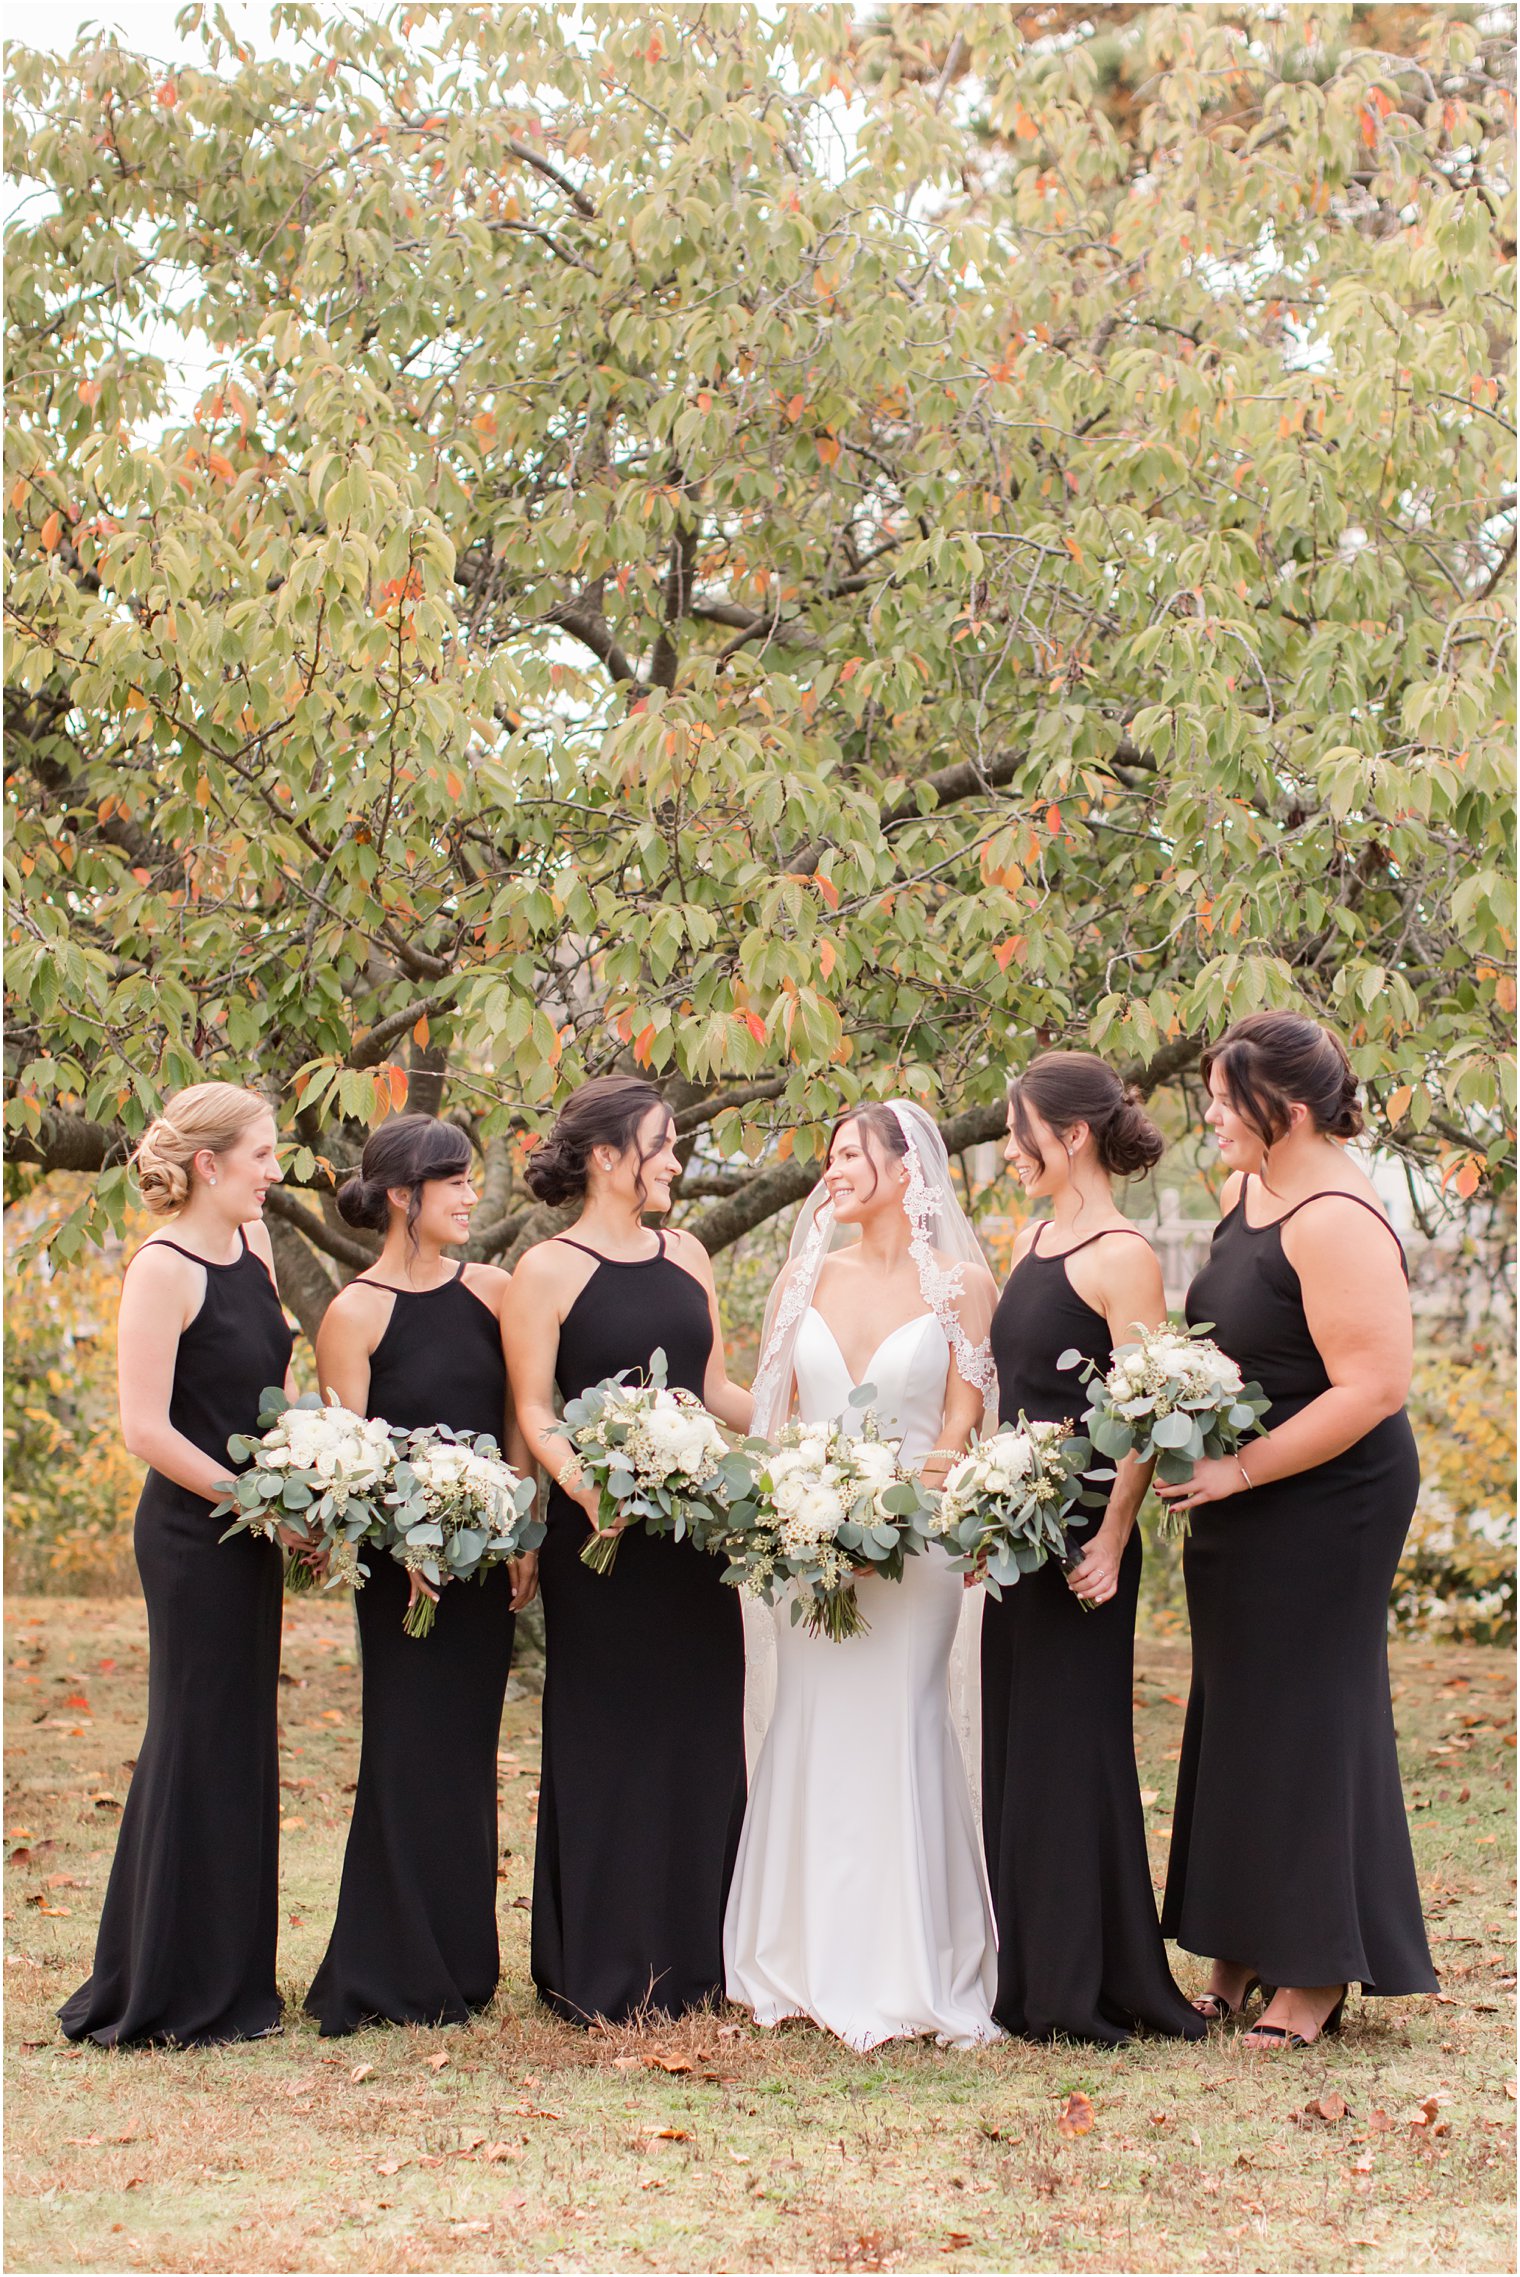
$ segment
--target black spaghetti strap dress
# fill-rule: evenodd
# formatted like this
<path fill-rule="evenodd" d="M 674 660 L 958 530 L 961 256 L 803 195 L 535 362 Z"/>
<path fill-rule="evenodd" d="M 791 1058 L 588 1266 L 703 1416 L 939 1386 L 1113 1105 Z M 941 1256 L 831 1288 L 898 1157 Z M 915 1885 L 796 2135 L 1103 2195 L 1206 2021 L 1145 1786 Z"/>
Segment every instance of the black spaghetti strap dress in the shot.
<path fill-rule="evenodd" d="M 277 1705 L 282 1609 L 282 1557 L 276 1545 L 245 1532 L 220 1542 L 229 1520 L 211 1518 L 212 1503 L 149 1469 L 135 1517 L 134 1550 L 147 1606 L 149 1638 L 148 1717 L 109 1879 L 91 1976 L 59 2012 L 65 2035 L 109 2046 L 143 2042 L 187 2046 L 259 2037 L 278 2026 L 282 2005 L 276 1986 L 279 1787 Z M 228 1437 L 256 1433 L 262 1391 L 283 1382 L 294 1342 L 270 1275 L 243 1237 L 242 1253 L 231 1265 L 216 1266 L 169 1242 L 206 1272 L 204 1303 L 179 1338 L 169 1409 L 172 1426 L 231 1472 Z"/>
<path fill-rule="evenodd" d="M 1367 1995 L 1424 1994 L 1438 1989 L 1426 1941 L 1401 1786 L 1387 1668 L 1387 1600 L 1417 1497 L 1420 1466 L 1407 1414 L 1402 1409 L 1330 1462 L 1193 1510 L 1183 1560 L 1194 1655 L 1162 1925 L 1189 1951 L 1253 1967 L 1268 1984 L 1298 1987 L 1359 1982 Z M 1246 1216 L 1247 1180 L 1186 1300 L 1189 1321 L 1213 1323 L 1214 1339 L 1270 1397 L 1267 1429 L 1287 1420 L 1328 1389 L 1330 1379 L 1310 1333 L 1297 1274 L 1283 1251 L 1280 1221 L 1253 1227 Z"/>
<path fill-rule="evenodd" d="M 629 1528 L 609 1574 L 599 1576 L 579 1560 L 588 1529 L 584 1511 L 555 1488 L 539 1560 L 546 1636 L 542 1771 L 532 1919 L 532 1970 L 541 1998 L 571 2022 L 625 2021 L 645 2010 L 674 2015 L 723 1996 L 722 1923 L 745 1807 L 742 1617 L 737 1593 L 721 1581 L 722 1561 L 683 1542 Z M 701 1395 L 713 1336 L 707 1298 L 699 1282 L 667 1256 L 661 1234 L 656 1255 L 642 1262 L 599 1261 L 560 1328 L 557 1385 L 565 1400 L 624 1369 L 645 1370 L 658 1347 L 666 1353 L 668 1384 Z"/>
<path fill-rule="evenodd" d="M 410 1596 L 409 1576 L 387 1552 L 367 1553 L 369 1576 L 355 1598 L 361 1640 L 363 1729 L 359 1773 L 333 1932 L 304 2005 L 326 2038 L 377 2023 L 460 2023 L 492 2000 L 500 1974 L 497 1917 L 497 1750 L 515 1629 L 509 1571 L 493 1566 L 481 1579 L 444 1585 L 431 1634 L 417 1640 L 401 1626 Z M 468 1287 L 462 1271 L 427 1292 L 397 1291 L 390 1320 L 371 1357 L 368 1413 L 408 1429 L 438 1424 L 503 1440 L 507 1380 L 498 1320 Z"/>
<path fill-rule="evenodd" d="M 1134 1633 L 1143 1552 L 1138 1528 L 1125 1545 L 1114 1598 L 1087 1611 L 1071 1593 L 1063 1569 L 1052 1560 L 985 1605 L 982 1629 L 983 1833 L 999 1940 L 996 2020 L 1007 2032 L 1034 2041 L 1061 2037 L 1118 2046 L 1139 2029 L 1195 2040 L 1207 2029 L 1171 1978 L 1156 1912 L 1133 1747 L 1132 1700 Z M 1003 1291 L 990 1330 L 1002 1421 L 1078 1419 L 1086 1401 L 1079 1369 L 1059 1370 L 1057 1357 L 1072 1346 L 1106 1370 L 1112 1350 L 1107 1322 L 1072 1287 L 1063 1255 L 1041 1255 L 1038 1235 Z"/>

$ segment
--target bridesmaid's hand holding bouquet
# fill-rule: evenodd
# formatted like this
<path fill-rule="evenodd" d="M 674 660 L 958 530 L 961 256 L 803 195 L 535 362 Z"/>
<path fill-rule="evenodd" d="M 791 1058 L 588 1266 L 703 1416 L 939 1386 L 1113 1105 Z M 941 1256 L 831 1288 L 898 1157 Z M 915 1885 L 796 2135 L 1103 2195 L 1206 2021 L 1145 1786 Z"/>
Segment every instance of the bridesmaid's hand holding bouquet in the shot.
<path fill-rule="evenodd" d="M 264 1391 L 259 1418 L 263 1436 L 234 1435 L 227 1444 L 232 1461 L 249 1466 L 228 1482 L 212 1516 L 238 1513 L 221 1539 L 246 1531 L 283 1542 L 290 1554 L 285 1579 L 292 1590 L 311 1589 L 320 1570 L 323 1587 L 345 1582 L 360 1587 L 369 1572 L 358 1555 L 364 1542 L 381 1539 L 386 1526 L 381 1500 L 390 1480 L 395 1457 L 393 1433 L 384 1420 L 360 1417 L 336 1401 L 307 1395 L 292 1404 L 281 1387 Z"/>
<path fill-rule="evenodd" d="M 922 1551 L 935 1532 L 934 1498 L 904 1468 L 896 1447 L 875 1435 L 868 1412 L 852 1428 L 843 1420 L 787 1424 L 774 1446 L 751 1440 L 744 1451 L 754 1468 L 749 1494 L 732 1509 L 733 1532 L 723 1546 L 730 1561 L 723 1579 L 769 1604 L 782 1586 L 794 1586 L 791 1621 L 805 1620 L 810 1633 L 840 1641 L 867 1631 L 853 1583 L 862 1569 L 900 1581 L 906 1556 Z M 862 1385 L 851 1396 L 850 1407 L 868 1410 L 874 1389 Z"/>
<path fill-rule="evenodd" d="M 1260 1418 L 1270 1404 L 1257 1383 L 1244 1384 L 1238 1366 L 1207 1336 L 1208 1323 L 1189 1329 L 1170 1326 L 1141 1330 L 1136 1341 L 1116 1347 L 1106 1375 L 1090 1360 L 1082 1372 L 1089 1385 L 1084 1428 L 1095 1450 L 1117 1462 L 1133 1454 L 1141 1463 L 1155 1461 L 1157 1480 L 1173 1486 L 1188 1481 L 1199 1461 L 1234 1456 L 1246 1435 L 1263 1429 Z M 1166 1509 L 1161 1522 L 1162 1533 L 1182 1533 L 1189 1524 L 1185 1510 Z M 1059 1366 L 1074 1367 L 1081 1356 L 1074 1349 L 1060 1356 Z"/>
<path fill-rule="evenodd" d="M 628 1371 L 594 1386 L 565 1405 L 563 1424 L 585 1475 L 597 1492 L 598 1524 L 580 1551 L 581 1560 L 603 1575 L 612 1568 L 623 1528 L 641 1522 L 650 1533 L 688 1537 L 704 1549 L 728 1527 L 730 1502 L 749 1488 L 750 1465 L 731 1451 L 717 1422 L 690 1391 L 665 1388 L 666 1356 L 659 1349 L 652 1355 L 647 1383 L 627 1382 Z"/>
<path fill-rule="evenodd" d="M 1098 1508 L 1103 1498 L 1084 1489 L 1082 1479 L 1093 1449 L 1067 1422 L 1030 1421 L 1020 1413 L 1017 1423 L 980 1440 L 949 1471 L 939 1498 L 938 1536 L 956 1552 L 956 1567 L 981 1579 L 994 1598 L 1053 1556 L 1065 1564 L 1072 1555 L 1067 1516 L 1079 1503 Z"/>
<path fill-rule="evenodd" d="M 407 1635 L 424 1638 L 434 1626 L 438 1591 L 448 1582 L 476 1578 L 540 1545 L 547 1528 L 533 1514 L 536 1488 L 501 1459 L 495 1439 L 486 1434 L 458 1433 L 441 1425 L 410 1431 L 397 1459 L 388 1501 L 390 1553 L 417 1584 L 402 1623 Z"/>

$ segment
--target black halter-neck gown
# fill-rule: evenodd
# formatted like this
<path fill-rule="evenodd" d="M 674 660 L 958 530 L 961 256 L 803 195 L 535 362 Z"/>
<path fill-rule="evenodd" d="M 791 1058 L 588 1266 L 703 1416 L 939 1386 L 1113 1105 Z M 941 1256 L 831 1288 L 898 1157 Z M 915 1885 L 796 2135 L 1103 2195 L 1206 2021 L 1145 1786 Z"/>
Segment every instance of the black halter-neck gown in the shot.
<path fill-rule="evenodd" d="M 1419 1488 L 1418 1454 L 1403 1409 L 1330 1462 L 1193 1510 L 1183 1559 L 1194 1654 L 1163 1925 L 1189 1951 L 1251 1966 L 1270 1984 L 1295 1987 L 1360 1982 L 1365 1994 L 1415 1994 L 1437 1990 L 1423 1924 L 1398 1765 L 1387 1665 L 1387 1603 Z M 1281 1226 L 1322 1194 L 1258 1228 L 1248 1223 L 1245 1180 L 1241 1199 L 1216 1230 L 1209 1259 L 1191 1284 L 1186 1310 L 1270 1397 L 1269 1430 L 1328 1389 L 1329 1377 L 1309 1329 L 1297 1274 L 1282 1249 Z"/>
<path fill-rule="evenodd" d="M 282 1558 L 277 1546 L 245 1532 L 221 1543 L 228 1520 L 211 1518 L 212 1503 L 149 1469 L 135 1517 L 134 1549 L 147 1606 L 149 1635 L 149 1713 L 110 1874 L 91 1976 L 59 2012 L 66 2036 L 111 2045 L 145 2042 L 190 2045 L 258 2037 L 276 2027 L 282 2006 L 276 1986 L 278 1825 L 279 1807 L 277 1701 L 282 1609 Z M 174 1428 L 230 1471 L 229 1436 L 256 1433 L 262 1391 L 283 1382 L 294 1342 L 267 1269 L 244 1239 L 239 1259 L 218 1267 L 169 1242 L 206 1271 L 204 1303 L 178 1340 L 169 1412 Z"/>
<path fill-rule="evenodd" d="M 608 1575 L 598 1575 L 579 1560 L 588 1529 L 584 1511 L 555 1489 L 539 1560 L 546 1632 L 543 1754 L 532 1924 L 532 1972 L 542 1999 L 570 2021 L 627 2020 L 645 2009 L 675 2015 L 723 1995 L 722 1922 L 745 1806 L 742 1619 L 737 1593 L 721 1581 L 722 1562 L 684 1542 L 629 1529 Z M 657 1347 L 666 1352 L 668 1384 L 701 1395 L 713 1336 L 707 1298 L 700 1284 L 666 1254 L 662 1235 L 655 1256 L 631 1264 L 601 1258 L 561 1326 L 556 1375 L 565 1400 L 624 1369 L 646 1370 Z"/>
<path fill-rule="evenodd" d="M 1142 1558 L 1138 1528 L 1123 1551 L 1115 1597 L 1085 1611 L 1053 1560 L 984 1606 L 982 1634 L 983 1832 L 999 1940 L 996 2021 L 1012 2034 L 1036 2041 L 1059 2037 L 1122 2045 L 1137 2028 L 1189 2039 L 1202 2038 L 1206 2027 L 1171 1978 L 1156 1912 L 1133 1747 L 1132 1701 L 1134 1633 Z M 1002 1421 L 1077 1419 L 1086 1403 L 1080 1371 L 1057 1368 L 1058 1355 L 1072 1346 L 1106 1370 L 1112 1347 L 1106 1320 L 1075 1293 L 1062 1255 L 1041 1255 L 1038 1237 L 1010 1277 L 990 1326 Z"/>
<path fill-rule="evenodd" d="M 361 1639 L 363 1732 L 358 1780 L 332 1936 L 304 2005 L 330 2037 L 376 2022 L 456 2023 L 490 2002 L 498 1982 L 497 1877 L 497 1747 L 515 1629 L 509 1573 L 498 1565 L 477 1580 L 444 1585 L 430 1635 L 414 1640 L 402 1630 L 410 1579 L 387 1552 L 366 1554 L 369 1577 L 355 1597 Z M 371 1357 L 368 1413 L 408 1429 L 438 1424 L 503 1440 L 507 1377 L 498 1320 L 466 1284 L 463 1271 L 427 1292 L 398 1291 L 387 1327 Z"/>

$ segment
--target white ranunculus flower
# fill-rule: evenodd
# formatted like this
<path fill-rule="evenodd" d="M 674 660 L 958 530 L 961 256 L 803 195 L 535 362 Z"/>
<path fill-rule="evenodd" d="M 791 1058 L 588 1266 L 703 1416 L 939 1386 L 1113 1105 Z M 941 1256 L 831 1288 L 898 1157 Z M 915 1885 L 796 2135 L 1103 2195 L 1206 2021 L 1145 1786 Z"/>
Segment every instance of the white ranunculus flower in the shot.
<path fill-rule="evenodd" d="M 797 1505 L 794 1516 L 794 1524 L 818 1541 L 830 1538 L 845 1518 L 845 1509 L 839 1495 L 829 1486 L 817 1485 L 805 1490 Z"/>
<path fill-rule="evenodd" d="M 1033 1450 L 1027 1437 L 1022 1432 L 999 1432 L 986 1443 L 986 1450 L 995 1475 L 1011 1482 L 1016 1482 L 1028 1476 L 1034 1464 Z"/>
<path fill-rule="evenodd" d="M 891 1448 L 882 1442 L 864 1441 L 856 1443 L 852 1451 L 852 1459 L 855 1472 L 864 1484 L 874 1487 L 881 1487 L 895 1482 L 899 1476 L 899 1464 Z"/>

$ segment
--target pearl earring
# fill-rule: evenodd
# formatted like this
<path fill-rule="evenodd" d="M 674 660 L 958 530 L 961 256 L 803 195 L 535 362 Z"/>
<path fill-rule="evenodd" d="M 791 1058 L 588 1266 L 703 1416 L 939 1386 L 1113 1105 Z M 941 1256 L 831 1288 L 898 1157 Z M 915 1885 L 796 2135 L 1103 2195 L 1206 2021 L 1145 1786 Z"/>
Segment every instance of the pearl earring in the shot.
<path fill-rule="evenodd" d="M 209 1176 L 208 1182 L 210 1186 L 215 1187 L 217 1182 L 216 1176 L 213 1174 Z"/>

